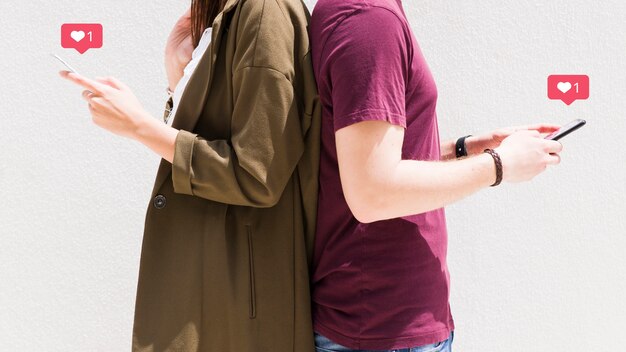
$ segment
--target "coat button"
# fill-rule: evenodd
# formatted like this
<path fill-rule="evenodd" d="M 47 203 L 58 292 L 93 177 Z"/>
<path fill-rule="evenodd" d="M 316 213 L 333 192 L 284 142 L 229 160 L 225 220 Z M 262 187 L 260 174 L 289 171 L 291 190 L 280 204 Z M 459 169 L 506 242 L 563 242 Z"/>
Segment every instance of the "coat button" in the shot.
<path fill-rule="evenodd" d="M 166 197 L 160 194 L 154 198 L 153 204 L 155 208 L 159 209 L 163 209 L 166 205 Z"/>

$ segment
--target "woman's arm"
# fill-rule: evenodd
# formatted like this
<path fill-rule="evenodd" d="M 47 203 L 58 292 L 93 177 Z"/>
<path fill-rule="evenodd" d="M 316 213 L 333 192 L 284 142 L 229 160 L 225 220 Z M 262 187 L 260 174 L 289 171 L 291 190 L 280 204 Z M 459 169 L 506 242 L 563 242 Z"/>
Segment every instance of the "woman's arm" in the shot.
<path fill-rule="evenodd" d="M 136 140 L 147 146 L 163 158 L 172 163 L 175 150 L 175 139 L 179 131 L 154 118 L 146 111 L 128 86 L 113 77 L 90 79 L 80 75 L 66 71 L 60 71 L 61 76 L 87 89 L 81 94 L 88 103 L 88 107 L 94 123 L 100 127 L 122 136 Z"/>
<path fill-rule="evenodd" d="M 61 71 L 62 76 L 84 87 L 83 97 L 87 100 L 95 124 L 116 134 L 139 141 L 173 164 L 172 175 L 175 192 L 197 196 L 220 202 L 245 206 L 270 207 L 277 203 L 304 150 L 303 133 L 293 85 L 284 75 L 276 70 L 264 67 L 243 67 L 234 74 L 234 87 L 235 105 L 232 118 L 230 140 L 207 140 L 190 131 L 177 130 L 164 124 L 150 116 L 127 86 L 113 77 L 92 80 L 68 71 Z"/>
<path fill-rule="evenodd" d="M 233 107 L 229 140 L 208 140 L 194 133 L 183 130 L 178 131 L 157 121 L 148 114 L 128 87 L 114 78 L 93 80 L 65 71 L 61 75 L 86 88 L 83 97 L 88 101 L 93 119 L 96 124 L 114 133 L 138 140 L 172 163 L 172 177 L 175 192 L 192 195 L 228 204 L 261 207 L 271 207 L 278 202 L 304 151 L 304 139 L 307 132 L 303 123 L 305 117 L 300 107 L 292 79 L 296 73 L 294 52 L 296 43 L 288 34 L 294 25 L 275 2 L 249 2 L 241 9 L 240 20 L 241 45 L 255 50 L 243 50 L 244 55 L 235 55 L 232 73 Z M 301 24 L 300 32 L 306 33 L 306 28 Z M 298 40 L 306 42 L 306 37 Z"/>
<path fill-rule="evenodd" d="M 297 105 L 292 83 L 281 73 L 273 69 L 262 67 L 246 67 L 235 72 L 233 81 L 235 104 L 231 118 L 231 135 L 229 140 L 208 140 L 192 132 L 181 130 L 177 135 L 172 170 L 172 175 L 175 192 L 197 196 L 224 203 L 258 207 L 271 207 L 278 202 L 304 151 L 304 135 L 301 125 L 302 117 Z"/>
<path fill-rule="evenodd" d="M 173 128 L 150 116 L 145 118 L 135 131 L 132 138 L 143 144 L 169 162 L 173 164 L 175 149 L 175 143 L 179 130 Z"/>

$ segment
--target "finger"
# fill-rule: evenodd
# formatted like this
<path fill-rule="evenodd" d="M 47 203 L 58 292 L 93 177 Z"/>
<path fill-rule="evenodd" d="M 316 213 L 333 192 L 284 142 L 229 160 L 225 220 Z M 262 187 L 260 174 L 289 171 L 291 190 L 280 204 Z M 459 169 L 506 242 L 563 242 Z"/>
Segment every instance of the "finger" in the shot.
<path fill-rule="evenodd" d="M 89 100 L 91 105 L 95 108 L 101 107 L 106 105 L 106 102 L 104 98 L 98 96 L 94 96 Z"/>
<path fill-rule="evenodd" d="M 511 126 L 503 128 L 501 128 L 501 130 L 506 131 L 512 131 L 512 133 L 522 130 L 526 130 L 528 129 L 527 126 L 523 125 L 518 125 L 516 126 Z"/>
<path fill-rule="evenodd" d="M 90 100 L 94 95 L 90 90 L 84 90 L 82 93 L 82 98 L 89 102 Z"/>
<path fill-rule="evenodd" d="M 541 133 L 535 130 L 527 130 L 523 129 L 518 131 L 514 133 L 528 136 L 533 137 L 539 137 Z"/>
<path fill-rule="evenodd" d="M 508 127 L 506 128 L 502 128 L 496 131 L 496 133 L 500 135 L 505 137 L 510 135 L 513 134 L 518 131 L 518 129 L 514 127 Z"/>
<path fill-rule="evenodd" d="M 561 128 L 561 126 L 559 125 L 553 124 L 541 123 L 539 124 L 535 124 L 531 125 L 523 126 L 524 129 L 537 131 L 541 133 L 550 133 L 555 131 Z"/>
<path fill-rule="evenodd" d="M 110 87 L 94 80 L 85 77 L 75 73 L 67 71 L 61 71 L 61 76 L 89 90 L 99 95 L 104 95 L 105 93 L 110 91 L 111 87 Z"/>
<path fill-rule="evenodd" d="M 62 77 L 87 89 L 91 91 L 96 92 L 102 94 L 102 88 L 105 86 L 98 82 L 96 82 L 80 75 L 73 72 L 67 71 L 60 71 L 59 73 Z"/>
<path fill-rule="evenodd" d="M 544 140 L 544 151 L 551 154 L 560 153 L 563 149 L 563 147 L 561 143 L 557 141 L 549 140 Z"/>
<path fill-rule="evenodd" d="M 550 124 L 546 124 L 542 123 L 540 124 L 524 125 L 515 127 L 513 128 L 517 131 L 536 131 L 540 133 L 549 133 L 553 132 L 557 130 L 561 127 L 560 125 Z"/>
<path fill-rule="evenodd" d="M 92 122 L 96 125 L 100 127 L 102 126 L 102 119 L 100 115 L 97 111 L 93 110 L 95 111 L 92 114 Z"/>
<path fill-rule="evenodd" d="M 94 115 L 96 112 L 94 108 L 91 104 L 92 103 L 88 103 L 88 108 L 90 113 L 92 117 L 93 120 Z"/>
<path fill-rule="evenodd" d="M 103 77 L 102 80 L 104 83 L 114 88 L 121 90 L 130 90 L 130 88 L 123 82 L 116 78 L 112 76 L 108 76 L 110 77 Z"/>
<path fill-rule="evenodd" d="M 553 129 L 557 129 L 561 127 L 562 126 L 557 124 L 543 123 L 539 123 L 535 124 L 530 124 L 522 126 L 520 127 L 527 129 L 536 130 Z"/>
<path fill-rule="evenodd" d="M 107 78 L 103 77 L 95 77 L 95 80 L 101 83 L 109 86 L 116 89 L 121 89 L 117 86 Z"/>
<path fill-rule="evenodd" d="M 110 77 L 97 77 L 96 80 L 102 83 L 119 90 L 124 90 L 128 88 L 124 83 L 114 77 L 108 76 Z"/>
<path fill-rule="evenodd" d="M 520 131 L 528 130 L 529 125 L 515 125 L 517 126 L 512 126 L 501 128 L 500 131 L 509 131 L 512 133 L 514 133 Z"/>
<path fill-rule="evenodd" d="M 549 165 L 556 165 L 560 164 L 561 160 L 561 158 L 559 154 L 548 154 L 546 157 L 546 163 Z"/>

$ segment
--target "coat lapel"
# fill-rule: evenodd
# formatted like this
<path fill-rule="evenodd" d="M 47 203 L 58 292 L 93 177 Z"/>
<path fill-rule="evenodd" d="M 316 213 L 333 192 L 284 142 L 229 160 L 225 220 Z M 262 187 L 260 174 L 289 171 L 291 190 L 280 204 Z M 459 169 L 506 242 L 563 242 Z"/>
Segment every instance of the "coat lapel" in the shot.
<path fill-rule="evenodd" d="M 224 23 L 223 18 L 229 12 L 238 4 L 240 0 L 228 0 L 225 5 L 224 10 L 217 15 L 213 23 L 213 27 L 211 43 L 201 58 L 196 68 L 192 74 L 180 100 L 178 108 L 172 124 L 172 127 L 181 130 L 192 131 L 194 128 L 201 114 L 207 98 L 214 74 L 213 73 L 216 60 L 225 28 L 229 23 Z M 154 197 L 171 171 L 171 163 L 163 159 L 161 159 L 151 197 Z"/>

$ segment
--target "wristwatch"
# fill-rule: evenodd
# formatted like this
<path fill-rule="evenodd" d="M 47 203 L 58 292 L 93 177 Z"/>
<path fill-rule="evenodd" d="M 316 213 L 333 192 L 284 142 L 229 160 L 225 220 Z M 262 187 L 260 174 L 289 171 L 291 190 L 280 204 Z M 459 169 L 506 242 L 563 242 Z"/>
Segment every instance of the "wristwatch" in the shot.
<path fill-rule="evenodd" d="M 464 157 L 468 156 L 465 142 L 465 139 L 472 136 L 473 135 L 468 135 L 458 139 L 456 142 L 455 149 L 457 159 L 458 158 Z"/>

